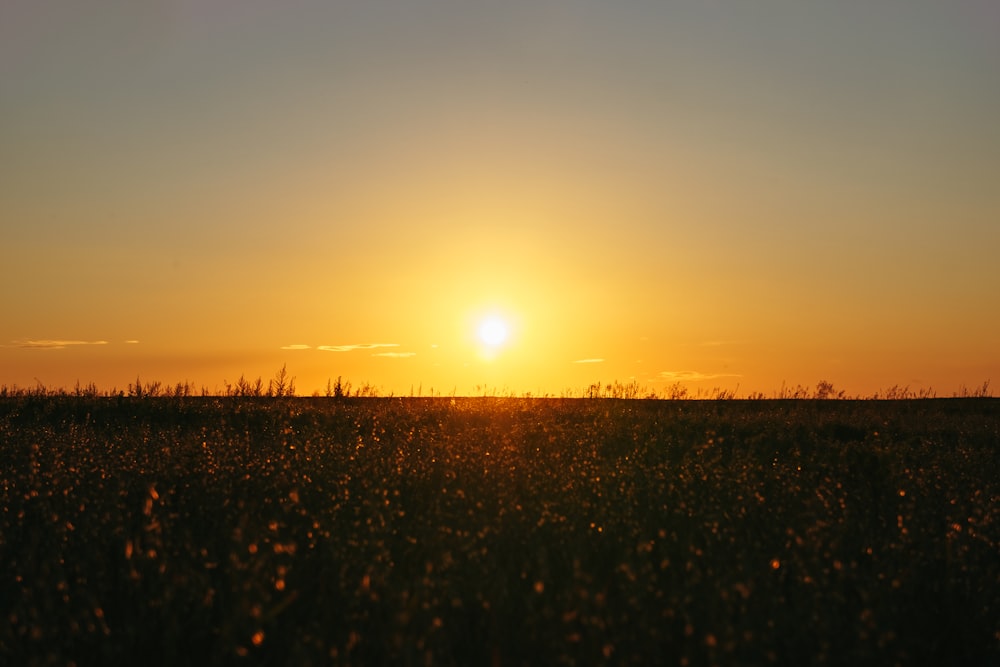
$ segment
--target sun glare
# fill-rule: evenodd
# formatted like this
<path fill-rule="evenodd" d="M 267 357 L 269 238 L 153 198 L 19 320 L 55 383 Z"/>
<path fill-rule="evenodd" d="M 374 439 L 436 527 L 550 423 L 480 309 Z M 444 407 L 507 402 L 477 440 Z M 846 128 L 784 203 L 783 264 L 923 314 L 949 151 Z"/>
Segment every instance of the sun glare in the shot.
<path fill-rule="evenodd" d="M 501 319 L 497 317 L 489 317 L 481 322 L 479 326 L 478 333 L 480 340 L 487 345 L 495 347 L 504 343 L 508 336 L 508 328 L 506 323 Z"/>

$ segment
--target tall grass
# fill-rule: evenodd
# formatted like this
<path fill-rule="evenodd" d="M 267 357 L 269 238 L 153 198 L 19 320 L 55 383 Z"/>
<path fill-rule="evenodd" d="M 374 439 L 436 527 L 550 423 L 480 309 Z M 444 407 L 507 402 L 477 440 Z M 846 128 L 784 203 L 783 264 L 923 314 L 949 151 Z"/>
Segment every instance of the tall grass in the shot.
<path fill-rule="evenodd" d="M 716 387 L 693 390 L 678 381 L 664 387 L 648 387 L 633 379 L 626 382 L 615 380 L 609 383 L 597 381 L 577 391 L 568 388 L 559 394 L 559 398 L 690 400 L 757 400 L 773 399 L 786 400 L 829 399 L 852 400 L 901 400 L 938 398 L 937 392 L 931 388 L 911 389 L 907 386 L 895 385 L 868 395 L 849 394 L 844 390 L 835 388 L 832 382 L 821 380 L 812 388 L 800 384 L 793 387 L 784 384 L 770 395 L 758 391 L 740 396 L 739 390 Z M 158 382 L 144 382 L 138 377 L 122 391 L 114 387 L 102 391 L 93 382 L 82 386 L 78 380 L 73 389 L 47 387 L 39 382 L 35 387 L 20 387 L 16 385 L 0 385 L 0 398 L 21 396 L 54 397 L 60 396 L 93 397 L 105 396 L 156 397 L 218 396 L 263 398 L 296 396 L 296 378 L 289 375 L 284 364 L 266 384 L 260 376 L 251 380 L 242 375 L 234 382 L 224 381 L 221 389 L 214 390 L 185 381 L 171 385 Z M 356 386 L 339 376 L 328 379 L 323 392 L 315 391 L 311 396 L 337 398 L 360 397 L 373 398 L 385 395 L 376 386 L 366 383 Z M 963 385 L 950 396 L 957 398 L 991 398 L 990 379 L 972 388 Z M 486 397 L 529 398 L 553 398 L 549 395 L 535 396 L 478 385 L 473 395 Z M 409 391 L 411 397 L 424 396 L 421 384 L 418 389 Z M 427 392 L 428 397 L 442 397 L 432 389 Z M 456 396 L 456 390 L 452 390 L 450 396 Z"/>
<path fill-rule="evenodd" d="M 984 665 L 1000 662 L 1000 403 L 993 399 L 860 401 L 840 400 L 686 401 L 484 398 L 368 398 L 73 396 L 22 394 L 0 398 L 0 574 L 0 665 L 178 664 L 648 664 L 681 665 L 743 664 Z"/>

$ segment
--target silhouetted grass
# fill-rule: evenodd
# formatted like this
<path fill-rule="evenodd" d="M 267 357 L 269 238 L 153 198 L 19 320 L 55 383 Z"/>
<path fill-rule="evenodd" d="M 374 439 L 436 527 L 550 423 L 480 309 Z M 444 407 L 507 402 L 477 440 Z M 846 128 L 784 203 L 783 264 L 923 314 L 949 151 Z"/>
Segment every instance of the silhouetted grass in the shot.
<path fill-rule="evenodd" d="M 0 488 L 0 664 L 389 664 L 988 665 L 1000 659 L 1000 400 L 976 398 L 892 401 L 812 400 L 677 401 L 485 398 L 238 398 L 21 395 L 0 399 L 0 452 L 6 469 Z"/>

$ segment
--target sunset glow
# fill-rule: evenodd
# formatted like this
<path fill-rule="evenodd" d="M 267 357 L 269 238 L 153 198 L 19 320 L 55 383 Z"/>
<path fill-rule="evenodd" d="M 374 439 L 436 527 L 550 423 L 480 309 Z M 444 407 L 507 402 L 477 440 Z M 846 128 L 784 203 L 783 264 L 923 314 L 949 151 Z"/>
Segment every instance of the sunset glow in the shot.
<path fill-rule="evenodd" d="M 508 334 L 508 328 L 505 322 L 498 317 L 493 316 L 488 318 L 481 323 L 478 332 L 479 337 L 482 342 L 491 346 L 497 346 L 501 345 L 506 341 Z"/>
<path fill-rule="evenodd" d="M 321 391 L 336 376 L 398 395 L 419 387 L 466 395 L 487 386 L 513 393 L 579 392 L 594 382 L 635 382 L 652 390 L 774 392 L 823 380 L 853 394 L 870 394 L 894 386 L 948 394 L 1000 378 L 1000 277 L 993 257 L 1000 246 L 1000 87 L 996 86 L 1000 16 L 989 3 L 891 0 L 875 6 L 834 3 L 503 3 L 487 6 L 442 0 L 403 4 L 286 2 L 76 3 L 4 3 L 0 10 L 0 281 L 0 385 L 122 388 L 137 378 L 219 390 L 241 376 L 268 378 L 285 365 L 302 395 Z"/>

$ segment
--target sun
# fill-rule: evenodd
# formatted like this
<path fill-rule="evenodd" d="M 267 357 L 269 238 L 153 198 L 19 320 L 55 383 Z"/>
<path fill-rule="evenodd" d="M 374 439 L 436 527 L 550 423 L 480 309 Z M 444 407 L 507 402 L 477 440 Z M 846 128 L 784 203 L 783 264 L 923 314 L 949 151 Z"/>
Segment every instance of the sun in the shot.
<path fill-rule="evenodd" d="M 496 347 L 501 345 L 508 339 L 509 328 L 504 320 L 495 316 L 491 316 L 480 322 L 478 329 L 478 338 L 485 344 L 492 347 Z"/>

